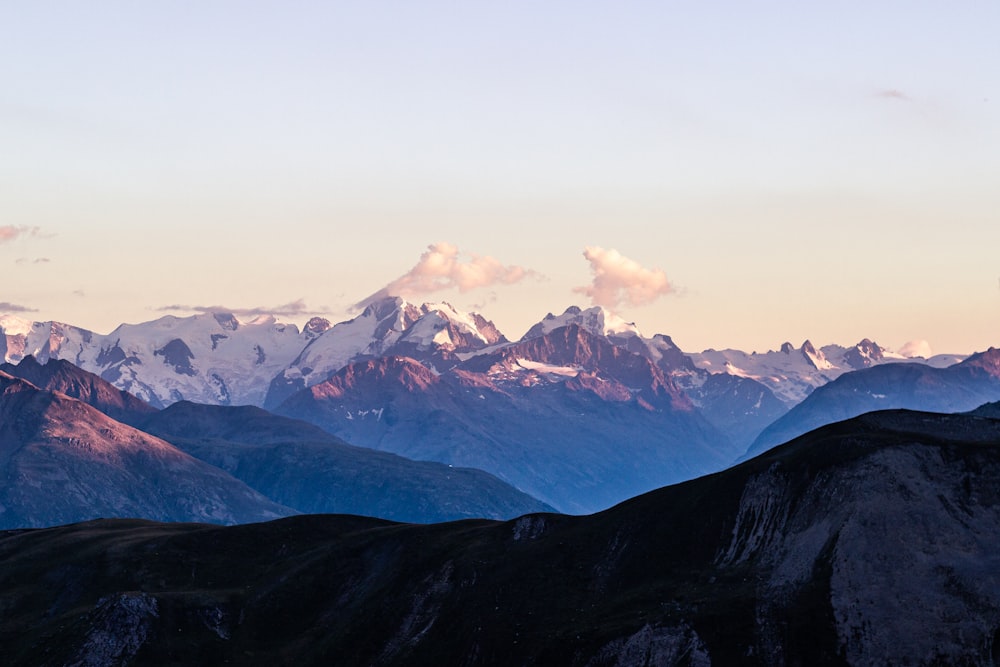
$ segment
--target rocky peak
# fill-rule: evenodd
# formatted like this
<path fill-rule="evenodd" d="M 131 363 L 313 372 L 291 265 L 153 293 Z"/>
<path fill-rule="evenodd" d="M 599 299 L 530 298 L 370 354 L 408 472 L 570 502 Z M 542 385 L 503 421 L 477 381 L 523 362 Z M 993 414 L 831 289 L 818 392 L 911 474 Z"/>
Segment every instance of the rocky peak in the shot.
<path fill-rule="evenodd" d="M 853 369 L 857 369 L 869 367 L 883 360 L 884 356 L 884 349 L 876 343 L 867 338 L 865 338 L 856 345 L 845 352 L 844 357 L 845 362 Z"/>
<path fill-rule="evenodd" d="M 569 306 L 560 317 L 549 313 L 542 320 L 531 327 L 521 340 L 527 340 L 539 337 L 557 329 L 573 324 L 578 326 L 597 336 L 640 336 L 639 332 L 634 323 L 630 323 L 601 306 L 597 306 L 582 310 L 576 306 Z"/>
<path fill-rule="evenodd" d="M 223 312 L 213 312 L 213 317 L 223 330 L 231 331 L 235 331 L 239 328 L 240 324 L 238 320 L 233 313 Z"/>
<path fill-rule="evenodd" d="M 643 354 L 630 351 L 575 323 L 554 330 L 540 337 L 523 340 L 505 347 L 500 354 L 470 360 L 468 368 L 473 369 L 473 363 L 482 366 L 495 356 L 501 356 L 509 367 L 525 360 L 566 368 L 578 368 L 589 378 L 576 381 L 581 388 L 592 388 L 598 386 L 595 379 L 612 380 L 633 391 L 660 397 L 669 396 L 673 408 L 690 409 L 690 402 L 673 380 Z"/>
<path fill-rule="evenodd" d="M 835 367 L 826 358 L 823 352 L 815 348 L 811 341 L 807 340 L 802 343 L 801 352 L 806 361 L 811 365 L 818 370 L 829 370 Z"/>
<path fill-rule="evenodd" d="M 400 331 L 407 329 L 420 318 L 423 313 L 420 309 L 402 298 L 389 296 L 372 302 L 366 306 L 361 314 L 362 318 L 375 318 L 380 324 L 380 329 L 393 329 Z"/>
<path fill-rule="evenodd" d="M 387 383 L 402 387 L 411 392 L 421 391 L 439 382 L 439 378 L 433 371 L 414 359 L 394 355 L 350 363 L 341 369 L 328 380 L 312 387 L 309 391 L 316 397 L 341 397 L 350 392 L 356 397 L 363 398 L 379 394 Z"/>
<path fill-rule="evenodd" d="M 980 369 L 992 377 L 1000 378 L 1000 349 L 991 347 L 983 352 L 974 354 L 957 365 L 960 367 Z"/>
<path fill-rule="evenodd" d="M 320 317 L 313 317 L 304 325 L 303 332 L 309 337 L 314 337 L 319 335 L 331 328 L 331 323 L 328 319 Z"/>
<path fill-rule="evenodd" d="M 128 423 L 139 417 L 157 411 L 153 407 L 130 394 L 121 390 L 94 374 L 86 371 L 65 360 L 57 359 L 50 359 L 43 364 L 38 362 L 34 357 L 29 355 L 17 365 L 6 364 L 0 365 L 0 370 L 9 374 L 27 381 L 39 388 L 49 391 L 57 391 L 88 404 L 114 419 Z"/>

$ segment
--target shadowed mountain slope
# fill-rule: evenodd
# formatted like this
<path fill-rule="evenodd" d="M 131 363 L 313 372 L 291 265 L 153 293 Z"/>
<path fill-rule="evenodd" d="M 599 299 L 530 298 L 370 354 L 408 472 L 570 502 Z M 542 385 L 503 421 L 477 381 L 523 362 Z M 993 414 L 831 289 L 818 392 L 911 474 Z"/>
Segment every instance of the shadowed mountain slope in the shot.
<path fill-rule="evenodd" d="M 22 379 L 0 372 L 0 527 L 46 526 L 99 517 L 140 517 L 168 521 L 204 521 L 220 523 L 259 521 L 290 515 L 295 511 L 273 502 L 222 471 L 183 452 L 168 443 L 112 419 L 87 404 L 60 393 L 42 390 Z"/>
<path fill-rule="evenodd" d="M 44 364 L 29 355 L 15 365 L 7 363 L 0 365 L 0 371 L 26 380 L 40 389 L 60 392 L 90 405 L 111 418 L 124 423 L 132 424 L 143 417 L 156 412 L 155 408 L 97 376 L 61 359 L 48 359 Z"/>
<path fill-rule="evenodd" d="M 477 468 L 487 471 L 564 512 L 585 513 L 603 509 L 632 496 L 663 485 L 722 469 L 738 455 L 738 449 L 703 417 L 673 380 L 649 361 L 573 324 L 496 351 L 473 357 L 445 373 L 438 373 L 415 360 L 403 357 L 385 357 L 349 364 L 328 380 L 291 396 L 275 411 L 313 423 L 351 443 L 419 459 Z"/>
<path fill-rule="evenodd" d="M 208 406 L 181 401 L 144 420 L 141 428 L 166 440 L 194 456 L 223 469 L 275 501 L 302 512 L 359 514 L 396 520 L 425 523 L 475 517 L 503 519 L 553 509 L 481 470 L 453 467 L 440 463 L 410 460 L 397 455 L 349 445 L 317 427 L 301 421 L 277 416 L 255 407 Z"/>
<path fill-rule="evenodd" d="M 229 528 L 109 520 L 0 536 L 1 641 L 9 664 L 188 664 L 192 663 L 398 665 L 410 664 L 659 665 L 995 664 L 1000 648 L 1000 420 L 890 410 L 830 425 L 727 471 L 649 493 L 592 516 L 532 515 L 504 523 L 477 521 L 418 526 L 340 516 L 310 516 Z"/>

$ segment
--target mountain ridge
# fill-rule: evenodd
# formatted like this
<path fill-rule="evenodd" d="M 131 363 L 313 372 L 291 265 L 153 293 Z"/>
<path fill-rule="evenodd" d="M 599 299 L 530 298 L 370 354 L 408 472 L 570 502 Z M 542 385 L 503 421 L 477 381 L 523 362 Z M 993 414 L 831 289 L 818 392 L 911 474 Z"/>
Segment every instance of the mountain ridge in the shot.
<path fill-rule="evenodd" d="M 81 662 L 112 646 L 118 659 L 148 664 L 239 661 L 244 664 L 546 664 L 556 665 L 991 664 L 1000 652 L 1000 578 L 996 554 L 1000 536 L 1000 421 L 975 416 L 886 411 L 832 424 L 724 472 L 656 490 L 584 518 L 537 513 L 506 522 L 474 521 L 416 526 L 345 516 L 307 516 L 233 528 L 110 521 L 0 534 L 0 587 L 9 592 L 10 604 L 0 607 L 0 642 L 9 648 L 11 666 Z M 247 554 L 235 564 L 230 553 Z"/>

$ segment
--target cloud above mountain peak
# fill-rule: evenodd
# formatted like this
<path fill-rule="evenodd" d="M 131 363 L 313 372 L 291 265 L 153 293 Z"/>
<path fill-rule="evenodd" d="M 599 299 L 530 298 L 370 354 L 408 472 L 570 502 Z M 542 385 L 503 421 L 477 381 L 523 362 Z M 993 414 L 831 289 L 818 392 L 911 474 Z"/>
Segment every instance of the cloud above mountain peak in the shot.
<path fill-rule="evenodd" d="M 590 285 L 575 288 L 574 292 L 588 296 L 594 304 L 612 309 L 625 304 L 632 306 L 646 305 L 661 297 L 676 292 L 663 270 L 646 268 L 634 260 L 626 257 L 616 250 L 593 246 L 587 246 L 583 254 L 590 264 L 594 279 Z"/>
<path fill-rule="evenodd" d="M 457 289 L 460 293 L 480 288 L 514 284 L 528 277 L 537 275 L 533 270 L 515 265 L 506 265 L 490 256 L 461 252 L 457 246 L 447 242 L 439 242 L 430 245 L 421 255 L 416 265 L 404 274 L 371 295 L 355 304 L 354 308 L 360 310 L 370 303 L 388 296 L 400 296 L 406 298 L 422 297 L 432 293 L 448 289 Z"/>

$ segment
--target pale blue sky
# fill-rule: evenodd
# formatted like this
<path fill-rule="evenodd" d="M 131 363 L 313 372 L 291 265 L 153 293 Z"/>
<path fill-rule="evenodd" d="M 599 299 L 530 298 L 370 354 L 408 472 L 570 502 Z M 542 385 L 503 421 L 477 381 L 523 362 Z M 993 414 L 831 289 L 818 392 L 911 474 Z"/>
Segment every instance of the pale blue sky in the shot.
<path fill-rule="evenodd" d="M 0 302 L 37 309 L 29 317 L 63 320 L 105 332 L 120 322 L 152 319 L 164 305 L 273 306 L 299 300 L 337 320 L 348 317 L 347 307 L 407 272 L 430 243 L 443 242 L 540 273 L 517 284 L 425 295 L 482 310 L 512 338 L 548 312 L 586 301 L 572 289 L 590 282 L 585 246 L 612 248 L 650 269 L 661 269 L 678 290 L 649 304 L 619 308 L 646 333 L 668 333 L 686 350 L 710 347 L 775 348 L 785 340 L 850 343 L 867 336 L 891 347 L 925 337 L 936 351 L 966 352 L 1000 344 L 1000 3 L 860 3 L 482 2 L 48 2 L 0 4 L 0 226 L 23 231 L 0 244 Z"/>

